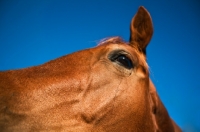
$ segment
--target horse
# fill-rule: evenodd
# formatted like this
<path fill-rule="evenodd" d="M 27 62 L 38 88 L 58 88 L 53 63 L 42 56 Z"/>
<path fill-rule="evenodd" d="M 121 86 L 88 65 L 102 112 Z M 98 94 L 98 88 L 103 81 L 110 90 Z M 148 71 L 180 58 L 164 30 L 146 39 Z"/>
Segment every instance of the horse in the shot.
<path fill-rule="evenodd" d="M 153 34 L 153 26 L 150 14 L 142 5 L 133 18 L 130 25 L 130 38 L 129 42 L 125 42 L 121 37 L 111 37 L 103 40 L 95 47 L 83 50 L 66 55 L 38 66 L 15 70 L 0 71 L 0 131 L 5 132 L 48 131 L 79 132 L 155 132 L 181 132 L 180 128 L 170 117 L 165 107 L 157 94 L 156 89 L 149 76 L 149 69 L 146 60 L 146 48 Z"/>

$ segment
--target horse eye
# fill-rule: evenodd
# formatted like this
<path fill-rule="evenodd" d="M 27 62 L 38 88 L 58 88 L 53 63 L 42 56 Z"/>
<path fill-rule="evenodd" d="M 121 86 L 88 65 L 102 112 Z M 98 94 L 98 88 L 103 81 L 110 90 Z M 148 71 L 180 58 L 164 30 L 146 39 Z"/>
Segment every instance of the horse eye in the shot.
<path fill-rule="evenodd" d="M 120 65 L 123 66 L 128 69 L 134 68 L 133 67 L 133 65 L 131 59 L 129 58 L 125 55 L 119 55 L 115 57 L 110 60 L 116 62 Z"/>

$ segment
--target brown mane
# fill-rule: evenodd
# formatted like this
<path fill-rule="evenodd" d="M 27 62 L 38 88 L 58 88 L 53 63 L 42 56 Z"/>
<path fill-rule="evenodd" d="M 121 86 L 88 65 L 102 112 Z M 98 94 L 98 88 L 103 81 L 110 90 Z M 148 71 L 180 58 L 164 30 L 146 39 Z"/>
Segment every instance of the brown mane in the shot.
<path fill-rule="evenodd" d="M 119 44 L 123 43 L 124 44 L 128 44 L 128 43 L 124 41 L 121 37 L 117 36 L 113 37 L 111 37 L 105 38 L 101 40 L 100 41 L 98 44 L 99 45 L 107 44 L 111 43 L 115 44 L 113 43 Z"/>

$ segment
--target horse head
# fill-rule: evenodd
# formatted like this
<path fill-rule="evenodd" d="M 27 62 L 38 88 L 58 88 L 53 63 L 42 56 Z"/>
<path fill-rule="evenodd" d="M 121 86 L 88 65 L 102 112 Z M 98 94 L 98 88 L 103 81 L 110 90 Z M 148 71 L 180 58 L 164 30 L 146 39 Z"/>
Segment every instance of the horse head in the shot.
<path fill-rule="evenodd" d="M 76 52 L 48 62 L 42 65 L 23 69 L 0 72 L 0 129 L 3 131 L 77 131 L 83 132 L 96 131 L 98 132 L 103 131 L 119 132 L 144 131 L 152 132 L 161 131 L 180 131 L 179 128 L 168 115 L 167 111 L 159 98 L 155 88 L 149 77 L 149 72 L 146 60 L 146 48 L 153 34 L 153 29 L 151 17 L 144 7 L 140 7 L 138 11 L 131 21 L 130 32 L 130 42 L 125 42 L 119 37 L 113 37 L 102 40 L 96 47 Z"/>

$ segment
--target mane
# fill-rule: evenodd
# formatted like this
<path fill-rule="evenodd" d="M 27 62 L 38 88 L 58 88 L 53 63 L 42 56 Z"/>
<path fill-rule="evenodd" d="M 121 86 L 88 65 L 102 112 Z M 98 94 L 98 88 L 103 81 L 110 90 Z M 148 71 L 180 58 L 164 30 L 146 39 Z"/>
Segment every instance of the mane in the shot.
<path fill-rule="evenodd" d="M 106 44 L 116 43 L 117 44 L 127 44 L 128 45 L 131 43 L 127 42 L 120 37 L 118 36 L 114 36 L 116 37 L 108 37 L 100 40 L 98 44 L 96 45 L 98 46 Z M 137 52 L 141 52 L 137 49 L 139 48 L 135 45 L 130 45 L 131 46 L 137 50 Z"/>
<path fill-rule="evenodd" d="M 127 44 L 128 43 L 124 41 L 121 37 L 117 36 L 113 37 L 108 37 L 101 40 L 100 41 L 97 46 L 111 43 L 119 43 L 117 44 L 123 43 Z"/>

